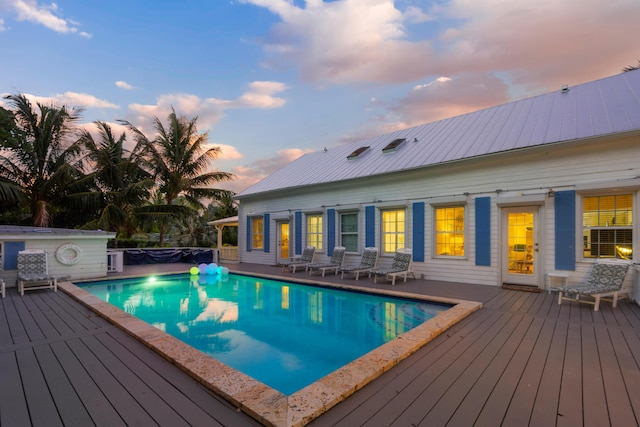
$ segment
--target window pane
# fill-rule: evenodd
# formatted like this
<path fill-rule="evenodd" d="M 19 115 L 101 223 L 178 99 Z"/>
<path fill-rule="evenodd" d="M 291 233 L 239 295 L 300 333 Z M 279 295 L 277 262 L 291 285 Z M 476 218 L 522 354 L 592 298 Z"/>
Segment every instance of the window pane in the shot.
<path fill-rule="evenodd" d="M 447 207 L 436 208 L 435 213 L 435 246 L 436 256 L 464 256 L 464 243 L 465 235 L 464 231 L 465 219 L 464 221 L 465 209 L 464 205 L 463 206 Z"/>
<path fill-rule="evenodd" d="M 318 250 L 322 250 L 322 215 L 307 215 L 307 244 L 310 246 L 314 246 Z"/>
<path fill-rule="evenodd" d="M 252 241 L 254 249 L 263 249 L 263 218 L 254 218 L 252 221 Z"/>
<path fill-rule="evenodd" d="M 583 198 L 583 255 L 587 258 L 616 258 L 631 259 L 633 250 L 633 199 L 631 194 L 623 195 L 590 196 Z"/>
<path fill-rule="evenodd" d="M 340 215 L 340 244 L 345 247 L 348 252 L 358 252 L 358 213 L 345 213 Z"/>
<path fill-rule="evenodd" d="M 405 214 L 404 210 L 389 210 L 382 212 L 382 250 L 386 253 L 395 253 L 399 248 L 403 248 L 405 245 Z"/>

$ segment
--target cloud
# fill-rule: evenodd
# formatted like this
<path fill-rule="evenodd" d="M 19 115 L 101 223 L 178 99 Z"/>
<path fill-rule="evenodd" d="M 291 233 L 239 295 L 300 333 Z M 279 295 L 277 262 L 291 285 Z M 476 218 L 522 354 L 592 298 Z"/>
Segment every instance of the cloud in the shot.
<path fill-rule="evenodd" d="M 52 3 L 48 5 L 38 4 L 37 0 L 2 0 L 3 5 L 11 7 L 16 14 L 17 21 L 26 21 L 41 25 L 56 32 L 64 34 L 77 34 L 86 38 L 91 38 L 90 34 L 78 29 L 79 24 L 73 20 L 67 19 L 61 17 L 56 3 Z"/>
<path fill-rule="evenodd" d="M 620 72 L 621 68 L 637 55 L 637 44 L 634 38 L 629 36 L 637 26 L 637 18 L 640 14 L 640 2 L 633 0 L 622 0 L 614 2 L 603 2 L 599 0 L 567 0 L 559 2 L 551 0 L 508 2 L 496 0 L 453 0 L 442 13 L 459 24 L 443 31 L 440 37 L 441 51 L 446 52 L 439 56 L 439 74 L 449 75 L 456 70 L 484 73 L 490 70 L 506 73 L 512 83 L 536 90 L 560 87 L 559 77 L 565 79 L 564 83 L 575 84 Z"/>
<path fill-rule="evenodd" d="M 241 153 L 237 151 L 237 150 L 234 146 L 212 142 L 210 141 L 208 146 L 216 147 L 220 147 L 220 153 L 218 157 L 219 160 L 235 160 L 240 159 L 243 157 Z"/>
<path fill-rule="evenodd" d="M 24 94 L 30 101 L 46 105 L 63 105 L 70 108 L 81 107 L 85 109 L 92 108 L 100 108 L 119 109 L 118 105 L 106 101 L 89 94 L 72 92 L 69 91 L 62 94 L 56 94 L 48 97 L 32 95 L 33 94 Z"/>
<path fill-rule="evenodd" d="M 115 84 L 116 87 L 126 90 L 133 90 L 134 88 L 134 86 L 133 86 L 128 83 L 124 81 L 116 81 Z"/>
<path fill-rule="evenodd" d="M 5 27 L 4 20 L 4 19 L 0 18 L 0 32 L 6 31 L 8 29 Z"/>
<path fill-rule="evenodd" d="M 290 148 L 278 151 L 274 156 L 258 160 L 248 165 L 238 166 L 232 168 L 232 172 L 237 177 L 232 181 L 224 184 L 224 188 L 238 193 L 252 185 L 296 159 L 304 154 L 314 151 L 310 149 L 305 150 L 296 148 Z"/>
<path fill-rule="evenodd" d="M 598 0 L 527 0 L 508 2 L 501 0 L 453 0 L 435 3 L 428 10 L 416 7 L 417 2 L 378 0 L 307 1 L 303 3 L 286 0 L 242 0 L 242 2 L 267 9 L 280 19 L 261 40 L 265 54 L 265 65 L 276 69 L 289 68 L 298 69 L 303 79 L 320 85 L 359 83 L 406 83 L 432 79 L 438 76 L 453 76 L 462 72 L 470 76 L 476 72 L 481 82 L 488 71 L 498 74 L 510 84 L 517 85 L 516 92 L 532 93 L 560 86 L 559 78 L 569 85 L 616 73 L 637 57 L 637 41 L 628 35 L 636 33 L 640 6 L 638 0 L 619 0 L 611 3 Z"/>
<path fill-rule="evenodd" d="M 272 96 L 275 94 L 286 90 L 287 86 L 281 82 L 257 81 L 249 84 L 249 90 L 239 97 L 237 101 L 232 104 L 237 108 L 275 108 L 283 106 L 286 103 L 285 99 Z"/>
<path fill-rule="evenodd" d="M 266 8 L 280 17 L 282 21 L 273 26 L 263 42 L 267 56 L 265 65 L 273 68 L 296 67 L 306 81 L 320 83 L 326 81 L 343 84 L 357 82 L 396 82 L 409 81 L 425 75 L 434 56 L 430 41 L 409 41 L 403 20 L 426 21 L 428 16 L 415 7 L 408 8 L 406 17 L 396 8 L 392 0 L 349 0 L 326 2 L 320 0 L 306 1 L 306 8 L 295 6 L 293 2 L 282 0 L 243 0 L 243 2 Z"/>
<path fill-rule="evenodd" d="M 224 112 L 229 109 L 244 109 L 248 108 L 267 109 L 281 107 L 286 103 L 285 99 L 274 96 L 288 87 L 282 83 L 267 81 L 258 81 L 248 84 L 248 90 L 234 100 L 227 100 L 215 98 L 204 98 L 191 94 L 169 94 L 158 97 L 155 104 L 151 105 L 145 104 L 132 104 L 128 106 L 134 115 L 129 120 L 142 130 L 145 128 L 150 129 L 152 117 L 157 117 L 161 119 L 167 117 L 173 107 L 177 114 L 189 117 L 198 117 L 198 126 L 203 129 L 211 129 L 224 116 Z"/>
<path fill-rule="evenodd" d="M 396 123 L 392 126 L 403 128 L 467 113 L 503 103 L 508 97 L 508 88 L 503 80 L 491 74 L 468 74 L 462 73 L 452 78 L 446 77 L 441 77 L 427 83 L 417 85 L 405 96 L 385 108 L 395 115 L 403 119 L 405 123 Z"/>

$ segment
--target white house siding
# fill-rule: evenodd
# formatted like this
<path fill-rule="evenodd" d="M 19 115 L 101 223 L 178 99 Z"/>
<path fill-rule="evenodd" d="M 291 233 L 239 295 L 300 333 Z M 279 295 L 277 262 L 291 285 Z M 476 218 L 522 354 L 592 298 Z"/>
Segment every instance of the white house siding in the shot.
<path fill-rule="evenodd" d="M 614 189 L 618 180 L 633 180 L 640 175 L 640 137 L 637 133 L 629 135 L 577 141 L 512 151 L 386 175 L 249 195 L 241 197 L 239 228 L 240 261 L 267 264 L 276 261 L 276 233 L 275 218 L 293 216 L 294 211 L 326 213 L 326 209 L 357 208 L 360 213 L 360 252 L 364 246 L 364 229 L 365 207 L 371 205 L 381 208 L 406 204 L 406 237 L 407 247 L 412 247 L 412 202 L 425 202 L 425 262 L 413 262 L 416 273 L 430 279 L 491 285 L 501 285 L 501 248 L 500 244 L 501 212 L 500 207 L 506 200 L 509 206 L 517 205 L 520 198 L 526 206 L 528 198 L 533 198 L 539 206 L 540 273 L 538 277 L 540 285 L 544 279 L 544 272 L 555 270 L 554 198 L 547 195 L 549 188 L 556 192 L 592 184 Z M 465 259 L 433 257 L 433 220 L 431 204 L 450 198 L 466 198 L 465 223 Z M 475 209 L 474 200 L 478 197 L 491 197 L 491 266 L 475 266 Z M 246 251 L 246 215 L 270 213 L 270 249 L 268 254 L 261 250 Z M 588 271 L 592 261 L 584 261 L 577 241 L 576 270 L 571 272 L 570 282 L 578 282 Z M 581 239 L 581 199 L 579 191 L 576 195 L 576 238 Z M 638 187 L 627 188 L 634 196 L 634 224 L 638 223 Z M 380 212 L 376 209 L 376 245 L 380 245 Z M 360 255 L 348 254 L 347 263 L 356 263 Z M 378 263 L 384 267 L 391 262 L 390 257 L 382 257 Z M 293 226 L 290 232 L 290 248 L 295 247 Z M 321 260 L 326 258 L 326 246 L 317 258 Z M 634 247 L 638 247 L 639 237 L 634 233 Z M 325 247 L 327 222 L 325 215 L 324 222 Z"/>
<path fill-rule="evenodd" d="M 49 274 L 55 277 L 68 277 L 74 280 L 107 277 L 107 263 L 106 248 L 108 239 L 114 237 L 113 233 L 105 233 L 101 236 L 78 234 L 74 232 L 66 236 L 58 231 L 52 234 L 40 233 L 27 233 L 12 235 L 0 235 L 0 243 L 13 242 L 24 242 L 24 249 L 37 249 L 44 250 L 47 254 Z M 80 260 L 73 265 L 66 265 L 59 262 L 56 257 L 56 253 L 60 247 L 69 243 L 77 245 L 82 252 Z M 5 280 L 8 286 L 14 286 L 18 270 L 3 270 L 0 274 Z M 69 252 L 66 257 L 72 257 L 73 253 Z"/>

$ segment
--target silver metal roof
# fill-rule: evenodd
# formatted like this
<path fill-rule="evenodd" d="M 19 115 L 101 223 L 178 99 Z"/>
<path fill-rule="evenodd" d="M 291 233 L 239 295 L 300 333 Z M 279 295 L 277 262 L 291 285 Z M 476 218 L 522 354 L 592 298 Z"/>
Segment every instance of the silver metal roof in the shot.
<path fill-rule="evenodd" d="M 0 225 L 0 238 L 5 238 L 9 236 L 23 236 L 27 235 L 34 236 L 41 236 L 44 238 L 59 238 L 63 236 L 86 237 L 102 237 L 111 238 L 115 236 L 115 233 L 98 230 L 84 230 L 74 229 L 52 228 L 47 228 L 28 226 L 6 225 Z"/>
<path fill-rule="evenodd" d="M 279 190 L 353 179 L 424 167 L 513 150 L 632 131 L 640 129 L 640 69 L 609 77 L 545 94 L 394 132 L 304 155 L 240 193 L 238 198 Z M 383 153 L 382 149 L 397 138 L 407 138 L 394 152 Z M 371 147 L 354 159 L 346 159 L 353 151 L 362 146 Z"/>

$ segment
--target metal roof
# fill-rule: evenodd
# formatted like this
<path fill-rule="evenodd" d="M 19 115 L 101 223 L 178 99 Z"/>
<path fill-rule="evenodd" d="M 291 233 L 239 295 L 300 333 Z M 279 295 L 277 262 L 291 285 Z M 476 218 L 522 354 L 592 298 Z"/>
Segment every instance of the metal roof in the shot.
<path fill-rule="evenodd" d="M 98 237 L 111 238 L 115 236 L 115 233 L 111 232 L 107 232 L 100 230 L 83 230 L 75 229 L 53 228 L 27 226 L 9 225 L 0 225 L 0 238 L 5 238 L 8 236 L 23 236 L 27 235 L 34 236 L 40 236 L 48 238 L 59 238 L 64 236 L 83 237 Z"/>
<path fill-rule="evenodd" d="M 282 189 L 302 187 L 371 176 L 430 166 L 513 150 L 640 130 L 640 70 L 634 70 L 572 87 L 537 96 L 418 126 L 307 154 L 297 159 L 238 194 L 238 198 Z M 407 139 L 392 152 L 384 153 L 383 148 L 393 141 L 402 138 Z M 347 158 L 357 147 L 371 147 L 356 158 Z"/>

